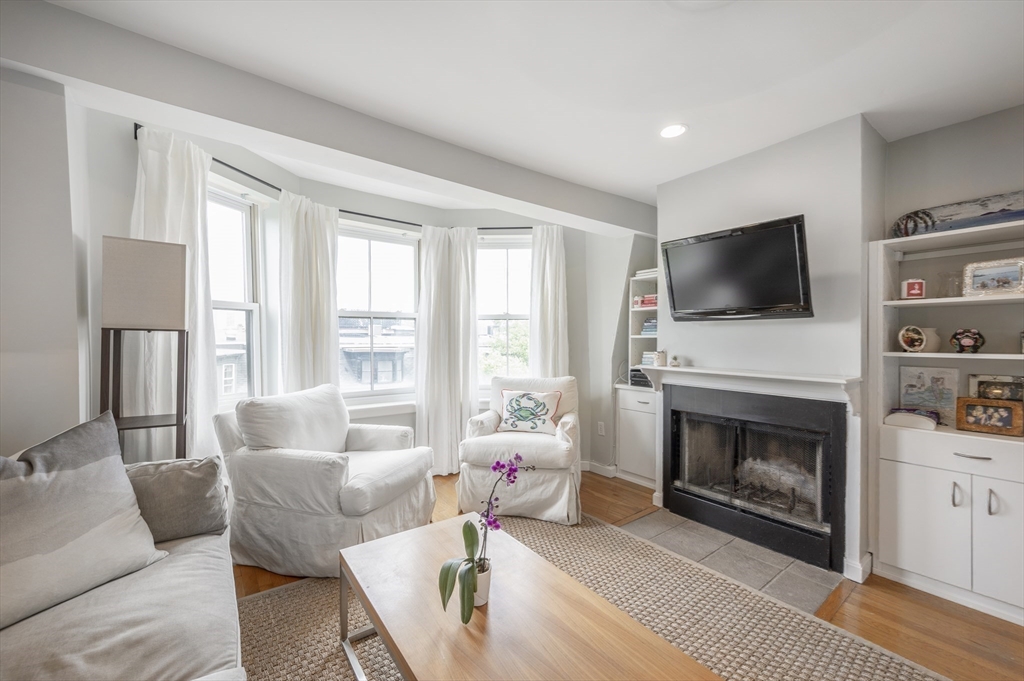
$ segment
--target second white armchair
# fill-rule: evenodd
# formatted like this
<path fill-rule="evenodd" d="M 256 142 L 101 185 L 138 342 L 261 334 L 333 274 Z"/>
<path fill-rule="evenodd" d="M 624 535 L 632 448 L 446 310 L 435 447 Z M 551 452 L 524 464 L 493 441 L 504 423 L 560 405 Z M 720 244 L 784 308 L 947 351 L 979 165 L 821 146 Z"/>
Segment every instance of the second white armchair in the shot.
<path fill-rule="evenodd" d="M 457 490 L 460 512 L 481 511 L 496 477 L 490 467 L 497 460 L 507 460 L 517 453 L 523 456 L 523 464 L 536 466 L 538 470 L 521 473 L 509 495 L 498 494 L 499 514 L 527 517 L 570 525 L 579 523 L 581 509 L 579 488 L 581 476 L 577 385 L 574 376 L 544 379 L 494 377 L 491 385 L 490 410 L 469 420 L 466 439 L 459 446 L 460 472 Z M 550 417 L 555 426 L 554 435 L 520 429 L 505 431 L 499 429 L 504 417 L 502 391 L 526 391 L 536 393 L 559 393 L 557 405 Z"/>

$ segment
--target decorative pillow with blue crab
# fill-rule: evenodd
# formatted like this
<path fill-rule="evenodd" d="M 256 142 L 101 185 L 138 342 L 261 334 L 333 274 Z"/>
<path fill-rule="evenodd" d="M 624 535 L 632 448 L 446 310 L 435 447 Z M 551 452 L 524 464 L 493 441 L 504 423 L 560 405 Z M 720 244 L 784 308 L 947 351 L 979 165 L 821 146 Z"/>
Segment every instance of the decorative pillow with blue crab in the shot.
<path fill-rule="evenodd" d="M 502 390 L 501 420 L 498 431 L 532 433 L 555 434 L 556 428 L 554 418 L 562 392 L 538 392 Z"/>

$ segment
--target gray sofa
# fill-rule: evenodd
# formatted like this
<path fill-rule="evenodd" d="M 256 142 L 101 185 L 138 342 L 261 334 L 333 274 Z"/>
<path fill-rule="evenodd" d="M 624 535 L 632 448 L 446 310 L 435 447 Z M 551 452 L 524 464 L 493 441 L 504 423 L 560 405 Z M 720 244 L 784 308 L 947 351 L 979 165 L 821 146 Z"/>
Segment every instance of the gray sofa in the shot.
<path fill-rule="evenodd" d="M 223 482 L 210 484 L 223 476 L 223 463 L 219 458 L 138 464 L 127 467 L 143 518 L 152 530 L 157 547 L 170 555 L 144 568 L 97 587 L 0 630 L 0 676 L 1 680 L 44 679 L 147 680 L 151 679 L 186 680 L 196 679 L 244 681 L 247 677 L 241 665 L 240 635 L 227 524 L 227 499 Z M 199 534 L 181 535 L 199 529 Z"/>

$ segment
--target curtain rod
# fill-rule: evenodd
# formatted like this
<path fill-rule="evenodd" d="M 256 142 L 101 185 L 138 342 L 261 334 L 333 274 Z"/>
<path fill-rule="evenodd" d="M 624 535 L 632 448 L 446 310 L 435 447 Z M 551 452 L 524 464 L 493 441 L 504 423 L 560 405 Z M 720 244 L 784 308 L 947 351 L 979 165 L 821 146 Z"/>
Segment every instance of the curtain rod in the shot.
<path fill-rule="evenodd" d="M 276 191 L 281 192 L 281 188 L 220 159 L 212 156 L 212 161 L 230 169 L 263 185 Z M 418 223 L 342 209 L 337 209 L 341 213 L 385 221 L 417 227 L 422 227 L 425 225 Z M 533 228 L 529 226 L 521 227 L 487 227 L 477 228 L 480 230 L 528 230 Z M 134 138 L 138 140 L 138 132 L 143 126 L 136 122 L 134 125 Z"/>

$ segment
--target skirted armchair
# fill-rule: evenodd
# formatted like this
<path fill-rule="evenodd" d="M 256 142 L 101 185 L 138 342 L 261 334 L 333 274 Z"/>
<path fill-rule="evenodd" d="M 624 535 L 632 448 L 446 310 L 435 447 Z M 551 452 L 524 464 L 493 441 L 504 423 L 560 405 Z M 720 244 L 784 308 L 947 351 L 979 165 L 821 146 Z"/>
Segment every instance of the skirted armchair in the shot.
<path fill-rule="evenodd" d="M 579 522 L 581 510 L 579 489 L 581 476 L 577 385 L 574 377 L 546 378 L 517 378 L 495 377 L 492 381 L 489 411 L 469 419 L 466 439 L 459 444 L 460 474 L 457 489 L 460 512 L 481 511 L 496 477 L 490 466 L 497 460 L 506 460 L 518 453 L 523 457 L 523 465 L 537 466 L 537 471 L 523 471 L 508 495 L 499 494 L 499 515 L 521 516 L 572 525 Z M 547 414 L 554 425 L 554 434 L 536 432 L 529 427 L 514 427 L 509 430 L 499 430 L 504 420 L 510 424 L 514 419 L 503 413 L 503 391 L 526 391 L 536 393 L 560 393 L 553 414 Z"/>
<path fill-rule="evenodd" d="M 245 399 L 233 411 L 215 416 L 216 433 L 227 461 L 234 501 L 231 517 L 231 545 L 233 562 L 243 565 L 255 565 L 279 574 L 313 577 L 338 577 L 339 569 L 338 549 L 428 524 L 436 499 L 432 477 L 433 453 L 429 447 L 413 447 L 413 430 L 408 427 L 352 424 L 339 389 L 331 384 L 282 396 Z"/>

